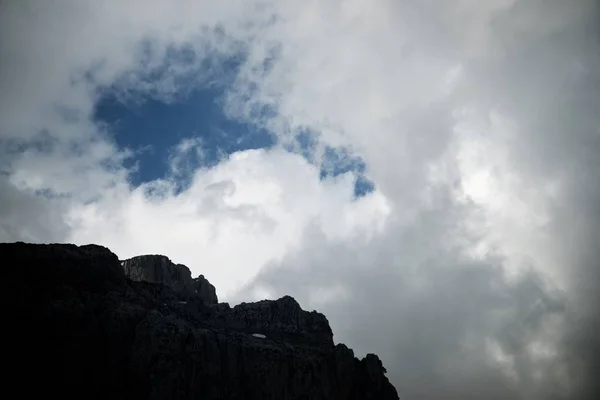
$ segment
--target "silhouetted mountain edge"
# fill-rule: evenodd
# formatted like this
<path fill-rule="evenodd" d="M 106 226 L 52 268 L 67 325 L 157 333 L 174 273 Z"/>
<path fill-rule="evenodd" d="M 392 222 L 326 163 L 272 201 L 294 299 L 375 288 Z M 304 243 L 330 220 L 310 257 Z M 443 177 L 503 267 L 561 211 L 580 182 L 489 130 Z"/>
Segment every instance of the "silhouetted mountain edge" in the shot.
<path fill-rule="evenodd" d="M 385 375 L 385 370 L 379 358 L 372 353 L 360 360 L 343 344 L 334 345 L 332 331 L 325 316 L 315 311 L 304 311 L 291 296 L 230 307 L 227 303 L 218 303 L 215 288 L 202 275 L 193 279 L 188 268 L 160 255 L 148 255 L 120 261 L 109 249 L 98 245 L 30 244 L 20 243 L 0 244 L 0 255 L 4 261 L 4 294 L 8 313 L 5 361 L 9 371 L 7 378 L 8 393 L 18 393 L 19 397 L 47 396 L 64 398 L 109 399 L 232 399 L 280 400 L 285 399 L 398 399 L 397 392 Z"/>

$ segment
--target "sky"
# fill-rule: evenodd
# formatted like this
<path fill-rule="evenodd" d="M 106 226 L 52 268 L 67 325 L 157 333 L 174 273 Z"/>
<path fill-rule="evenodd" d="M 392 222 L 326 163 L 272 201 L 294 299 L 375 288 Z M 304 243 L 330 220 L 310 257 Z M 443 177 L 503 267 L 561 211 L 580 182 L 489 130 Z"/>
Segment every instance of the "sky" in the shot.
<path fill-rule="evenodd" d="M 305 309 L 322 311 L 331 323 L 336 342 L 346 343 L 360 356 L 372 351 L 380 356 L 402 399 L 591 399 L 599 389 L 594 371 L 600 369 L 600 298 L 600 6 L 595 0 L 305 0 L 142 1 L 0 0 L 0 241 L 95 243 L 107 246 L 122 259 L 141 254 L 163 254 L 211 280 L 221 300 L 233 303 L 293 295 Z"/>

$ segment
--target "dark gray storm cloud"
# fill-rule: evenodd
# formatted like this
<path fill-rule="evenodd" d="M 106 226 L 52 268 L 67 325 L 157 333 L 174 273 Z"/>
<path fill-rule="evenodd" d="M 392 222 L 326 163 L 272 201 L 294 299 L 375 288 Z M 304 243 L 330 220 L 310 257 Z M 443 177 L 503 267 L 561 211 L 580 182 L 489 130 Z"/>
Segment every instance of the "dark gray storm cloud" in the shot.
<path fill-rule="evenodd" d="M 456 226 L 462 215 L 448 215 L 448 204 L 439 204 L 437 208 L 421 214 L 419 223 L 407 230 L 386 232 L 386 237 L 361 245 L 332 244 L 315 232 L 309 234 L 307 248 L 264 270 L 247 290 L 258 287 L 275 295 L 289 293 L 295 296 L 307 307 L 316 306 L 328 315 L 338 341 L 347 343 L 361 352 L 375 351 L 381 355 L 389 372 L 388 376 L 405 398 L 459 398 L 524 399 L 575 398 L 565 382 L 579 379 L 580 370 L 573 364 L 574 349 L 562 344 L 568 305 L 562 293 L 550 287 L 532 271 L 514 282 L 506 282 L 500 257 L 492 257 L 476 261 L 444 246 L 455 232 L 449 232 L 443 225 Z M 340 287 L 344 289 L 324 304 L 314 299 L 315 291 Z M 552 348 L 550 356 L 532 351 L 531 344 Z"/>
<path fill-rule="evenodd" d="M 388 166 L 375 180 L 391 196 L 397 198 L 395 216 L 401 215 L 412 185 L 422 185 L 417 175 L 450 146 L 451 111 L 462 108 L 484 121 L 484 136 L 490 152 L 502 147 L 504 164 L 490 162 L 492 177 L 513 179 L 501 189 L 514 191 L 509 198 L 517 201 L 486 210 L 486 204 L 450 201 L 456 183 L 466 178 L 453 170 L 447 186 L 437 187 L 443 200 L 418 210 L 411 224 L 391 223 L 382 235 L 363 245 L 327 242 L 315 230 L 304 237 L 303 249 L 264 270 L 249 287 L 295 295 L 308 306 L 319 304 L 330 318 L 338 338 L 363 351 L 380 352 L 392 379 L 405 398 L 590 399 L 599 392 L 594 371 L 598 370 L 599 349 L 600 233 L 600 24 L 597 5 L 591 2 L 564 2 L 516 1 L 510 6 L 491 13 L 485 22 L 486 46 L 474 53 L 461 55 L 463 80 L 444 107 L 426 106 L 409 118 L 402 114 L 395 129 L 414 131 L 408 143 L 410 165 L 405 168 L 402 149 L 396 151 L 397 163 L 389 155 Z M 545 221 L 534 229 L 508 229 L 506 241 L 514 240 L 528 258 L 518 258 L 522 275 L 509 280 L 504 265 L 515 254 L 502 247 L 502 239 L 484 256 L 475 260 L 460 251 L 462 246 L 447 246 L 461 236 L 470 246 L 485 238 L 490 231 L 468 232 L 460 228 L 480 209 L 499 225 L 487 228 L 501 230 L 504 218 L 520 206 L 517 202 L 527 204 L 526 217 L 543 209 Z M 444 42 L 448 52 L 461 50 L 460 20 L 445 19 L 443 11 L 431 19 L 437 23 L 414 41 L 432 49 Z M 325 302 L 317 301 L 313 290 L 321 286 L 340 295 Z M 366 157 L 377 175 L 378 163 L 388 155 L 383 151 Z M 494 130 L 493 112 L 511 122 Z M 417 18 L 425 18 L 415 7 L 411 7 Z M 418 153 L 420 143 L 431 152 Z M 502 191 L 491 197 L 503 197 Z"/>

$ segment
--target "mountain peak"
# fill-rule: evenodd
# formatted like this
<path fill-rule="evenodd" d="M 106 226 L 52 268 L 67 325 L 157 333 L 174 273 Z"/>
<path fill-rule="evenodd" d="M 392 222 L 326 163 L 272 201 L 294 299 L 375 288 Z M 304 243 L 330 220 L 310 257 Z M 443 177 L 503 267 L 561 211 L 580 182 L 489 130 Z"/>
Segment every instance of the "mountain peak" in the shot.
<path fill-rule="evenodd" d="M 15 267 L 6 269 L 6 287 L 10 348 L 4 362 L 11 366 L 8 381 L 18 386 L 22 396 L 58 395 L 62 398 L 104 399 L 109 398 L 146 399 L 339 399 L 356 400 L 369 399 L 398 400 L 397 392 L 387 379 L 380 359 L 372 353 L 360 360 L 343 344 L 334 345 L 332 332 L 326 317 L 321 313 L 304 311 L 293 297 L 285 296 L 279 299 L 240 304 L 232 308 L 226 303 L 207 301 L 208 282 L 202 275 L 192 280 L 188 267 L 171 262 L 167 256 L 147 255 L 121 261 L 108 249 L 96 245 L 79 246 L 60 244 L 43 245 L 17 243 L 0 245 L 0 253 L 11 259 Z M 36 385 L 31 385 L 31 360 L 36 360 L 35 368 L 44 373 L 36 374 Z"/>

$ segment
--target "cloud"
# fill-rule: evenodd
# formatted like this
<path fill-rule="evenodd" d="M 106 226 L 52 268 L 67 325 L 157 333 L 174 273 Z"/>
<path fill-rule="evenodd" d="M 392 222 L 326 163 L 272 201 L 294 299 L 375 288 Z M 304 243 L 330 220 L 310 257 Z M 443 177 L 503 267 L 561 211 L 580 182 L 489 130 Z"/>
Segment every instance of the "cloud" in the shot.
<path fill-rule="evenodd" d="M 110 246 L 122 258 L 141 253 L 163 253 L 209 277 L 228 301 L 292 294 L 304 305 L 326 311 L 338 339 L 363 352 L 378 351 L 403 398 L 592 398 L 599 343 L 593 332 L 600 322 L 598 311 L 600 168 L 599 59 L 598 5 L 593 0 L 395 1 L 234 1 L 214 3 L 152 0 L 126 2 L 4 2 L 0 14 L 0 48 L 1 240 L 98 242 Z M 216 166 L 196 168 L 191 156 L 201 159 L 203 144 L 192 137 L 171 150 L 171 177 L 134 187 L 122 162 L 136 156 L 128 149 L 118 149 L 105 130 L 90 119 L 100 92 L 110 90 L 129 103 L 151 97 L 167 102 L 205 85 L 217 85 L 226 92 L 224 108 L 228 115 L 267 129 L 278 139 L 273 149 L 239 152 L 223 158 Z M 355 200 L 353 173 L 320 180 L 320 168 L 331 169 L 330 146 L 362 160 L 376 190 Z M 314 145 L 306 158 L 285 150 L 299 136 L 310 134 Z"/>
<path fill-rule="evenodd" d="M 79 243 L 98 241 L 108 246 L 122 258 L 149 253 L 169 254 L 196 271 L 202 271 L 218 289 L 222 297 L 227 298 L 234 290 L 250 280 L 266 262 L 279 259 L 288 252 L 294 250 L 303 231 L 309 226 L 316 226 L 329 238 L 354 239 L 375 234 L 381 227 L 389 211 L 385 199 L 377 192 L 353 202 L 354 179 L 351 173 L 322 181 L 319 177 L 319 170 L 301 157 L 278 149 L 268 150 L 250 150 L 236 153 L 212 168 L 196 170 L 190 178 L 189 186 L 178 194 L 177 180 L 155 181 L 132 189 L 124 186 L 95 202 L 71 208 L 68 218 L 71 228 L 70 240 Z M 189 149 L 191 143 L 187 140 L 177 146 L 180 155 L 173 158 L 177 164 Z"/>
<path fill-rule="evenodd" d="M 420 365 L 414 373 L 427 370 L 427 394 L 424 382 L 404 382 L 405 391 L 421 398 L 436 398 L 441 392 L 460 398 L 478 397 L 486 388 L 504 398 L 562 398 L 592 395 L 590 372 L 595 366 L 583 357 L 582 348 L 597 349 L 592 339 L 578 343 L 587 327 L 597 324 L 596 300 L 598 267 L 596 205 L 599 200 L 596 153 L 600 144 L 599 119 L 594 109 L 598 99 L 598 56 L 597 4 L 586 1 L 566 5 L 558 2 L 508 1 L 501 2 L 381 3 L 373 6 L 351 1 L 331 12 L 320 5 L 293 12 L 269 34 L 282 39 L 277 58 L 266 71 L 252 64 L 238 81 L 238 91 L 255 88 L 251 101 L 277 108 L 275 118 L 264 123 L 285 132 L 309 128 L 320 133 L 323 143 L 350 143 L 365 161 L 378 188 L 390 200 L 394 211 L 381 241 L 388 242 L 396 257 L 408 257 L 403 262 L 382 258 L 380 245 L 361 249 L 370 277 L 387 268 L 418 276 L 417 281 L 444 282 L 448 299 L 436 297 L 441 292 L 434 284 L 424 296 L 439 307 L 448 306 L 448 313 L 481 339 L 479 349 L 499 347 L 515 380 L 501 379 L 504 367 L 484 368 L 483 360 L 474 360 L 462 383 L 455 375 L 456 366 Z M 395 280 L 384 274 L 361 299 L 372 310 L 392 302 L 395 310 L 371 324 L 395 341 L 380 351 L 397 363 L 414 336 L 404 343 L 403 324 L 413 320 L 397 303 L 411 303 L 410 311 L 417 313 L 415 332 L 443 331 L 448 322 L 436 318 L 434 307 L 420 307 L 420 298 L 411 293 L 419 284 L 400 286 L 406 276 L 401 272 Z M 340 251 L 312 259 L 318 239 L 307 239 L 306 251 L 273 267 L 253 284 L 297 293 L 307 302 L 312 296 L 291 284 L 300 280 L 299 276 L 283 277 L 297 270 L 305 271 L 304 285 L 317 288 L 325 276 L 335 276 L 335 291 L 347 293 L 345 307 L 360 293 L 355 272 L 335 267 L 354 263 L 356 254 L 340 263 Z M 510 301 L 505 312 L 517 315 L 491 330 L 479 330 L 476 322 L 495 310 L 481 294 L 468 300 L 459 296 L 474 291 L 486 281 L 444 279 L 498 269 L 493 275 L 513 286 L 503 288 L 504 295 L 516 299 L 530 292 L 531 304 Z M 552 311 L 563 330 L 536 323 L 547 311 L 532 311 L 536 318 L 520 321 L 519 311 L 549 297 L 547 285 L 562 293 L 565 306 Z M 467 330 L 442 338 L 433 334 L 417 357 L 442 362 L 444 351 L 459 348 L 467 336 Z M 440 222 L 419 241 L 415 239 L 430 211 L 432 194 L 440 190 L 463 200 L 447 203 L 434 215 Z M 515 323 L 537 332 L 512 348 L 498 336 Z M 477 260 L 479 268 L 468 268 L 442 249 L 449 241 Z M 515 360 L 526 347 L 551 349 L 537 352 L 550 360 L 530 368 L 536 357 Z M 470 320 L 461 320 L 458 310 L 468 301 L 487 305 L 471 311 Z M 543 345 L 535 345 L 535 336 L 542 337 L 551 329 L 561 333 Z M 364 329 L 368 318 L 355 318 L 354 330 Z M 357 335 L 349 343 L 382 342 Z M 370 303 L 367 297 L 389 291 L 389 296 Z M 471 349 L 454 355 L 453 361 L 478 351 Z M 250 106 L 234 111 L 253 118 Z M 330 315 L 340 316 L 340 310 L 323 305 Z M 394 299 L 395 291 L 406 290 L 406 298 Z M 396 326 L 384 322 L 394 314 L 398 316 Z M 402 254 L 402 240 L 412 243 Z M 402 392 L 402 373 L 396 378 Z M 420 251 L 427 257 L 412 259 Z M 449 268 L 439 272 L 438 263 Z M 402 369 L 407 379 L 410 368 Z M 385 289 L 390 280 L 397 284 Z"/>
<path fill-rule="evenodd" d="M 4 176 L 0 176 L 0 212 L 0 241 L 5 242 L 20 241 L 36 242 L 63 241 L 67 239 L 69 230 L 62 218 L 65 208 L 59 199 L 46 198 L 22 191 L 13 184 Z"/>
<path fill-rule="evenodd" d="M 565 320 L 565 301 L 563 293 L 542 280 L 537 274 L 529 273 L 517 280 L 507 282 L 502 257 L 490 256 L 475 261 L 458 247 L 448 245 L 459 232 L 446 230 L 444 226 L 457 226 L 464 213 L 448 214 L 446 202 L 441 201 L 434 207 L 421 213 L 418 222 L 404 228 L 395 227 L 385 231 L 385 236 L 378 236 L 363 244 L 327 241 L 316 231 L 308 231 L 303 241 L 305 248 L 265 268 L 239 297 L 267 294 L 276 297 L 284 293 L 292 293 L 307 307 L 322 310 L 328 315 L 336 333 L 334 340 L 352 344 L 359 352 L 375 351 L 384 357 L 390 377 L 404 396 L 410 398 L 434 398 L 448 392 L 455 398 L 547 398 L 568 396 L 565 388 L 575 376 L 569 375 L 560 343 Z"/>

